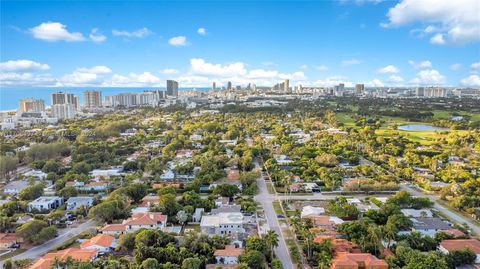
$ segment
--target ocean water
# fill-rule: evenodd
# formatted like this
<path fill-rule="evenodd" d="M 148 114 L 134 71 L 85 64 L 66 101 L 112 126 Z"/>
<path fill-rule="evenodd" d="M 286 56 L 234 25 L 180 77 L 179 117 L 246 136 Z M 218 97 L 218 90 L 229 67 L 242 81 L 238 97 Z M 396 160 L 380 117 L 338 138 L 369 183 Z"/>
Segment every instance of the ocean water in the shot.
<path fill-rule="evenodd" d="M 74 88 L 72 87 L 64 88 L 9 88 L 0 87 L 0 111 L 10 110 L 14 110 L 18 108 L 19 100 L 25 98 L 44 99 L 46 107 L 51 105 L 51 93 L 61 91 L 74 94 L 80 97 L 80 103 L 83 104 L 83 91 L 88 90 L 96 90 L 102 92 L 102 97 L 114 95 L 121 93 L 134 92 L 142 92 L 145 90 L 161 90 L 166 91 L 165 87 L 152 87 L 148 88 L 144 87 L 140 88 L 104 88 L 82 87 Z M 179 90 L 193 90 L 193 88 L 179 88 Z M 209 88 L 195 88 L 198 90 L 206 90 Z"/>

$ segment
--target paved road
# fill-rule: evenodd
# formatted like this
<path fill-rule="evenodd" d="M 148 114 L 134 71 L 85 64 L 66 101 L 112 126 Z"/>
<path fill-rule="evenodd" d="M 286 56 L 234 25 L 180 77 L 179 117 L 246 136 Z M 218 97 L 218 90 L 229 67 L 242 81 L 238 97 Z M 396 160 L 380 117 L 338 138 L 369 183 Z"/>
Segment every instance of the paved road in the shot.
<path fill-rule="evenodd" d="M 18 255 L 11 258 L 12 259 L 24 259 L 28 258 L 34 260 L 39 258 L 50 250 L 55 248 L 61 245 L 68 240 L 77 235 L 87 230 L 96 226 L 94 220 L 89 220 L 75 228 L 71 228 L 64 229 L 59 232 L 59 236 L 41 245 L 32 248 Z M 3 261 L 0 261 L 0 268 L 3 268 Z"/>
<path fill-rule="evenodd" d="M 429 195 L 419 191 L 405 184 L 401 184 L 401 189 L 405 190 L 414 196 L 421 197 L 426 197 L 430 199 L 430 200 L 434 202 L 434 209 L 438 210 L 443 214 L 447 216 L 450 220 L 457 223 L 462 224 L 466 223 L 470 228 L 475 235 L 480 235 L 480 226 L 472 221 L 474 220 L 469 218 L 447 208 L 438 203 L 439 197 L 433 195 Z"/>
<path fill-rule="evenodd" d="M 284 236 L 281 229 L 272 203 L 275 199 L 275 196 L 269 193 L 265 182 L 262 175 L 257 179 L 257 183 L 259 188 L 259 194 L 255 196 L 255 200 L 261 204 L 264 210 L 265 217 L 267 221 L 269 228 L 275 231 L 279 236 L 279 244 L 277 248 L 275 248 L 275 253 L 276 255 L 283 265 L 283 269 L 292 269 L 294 268 Z M 255 162 L 255 166 L 259 169 L 259 165 L 258 162 Z"/>

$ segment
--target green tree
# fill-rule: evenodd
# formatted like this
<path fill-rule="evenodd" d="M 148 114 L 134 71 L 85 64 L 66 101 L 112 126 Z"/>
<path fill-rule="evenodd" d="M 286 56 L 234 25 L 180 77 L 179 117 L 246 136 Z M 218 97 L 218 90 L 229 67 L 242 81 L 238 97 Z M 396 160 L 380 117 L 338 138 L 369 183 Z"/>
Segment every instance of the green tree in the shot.
<path fill-rule="evenodd" d="M 37 220 L 33 220 L 31 221 L 26 223 L 17 228 L 16 232 L 17 236 L 28 242 L 33 243 L 34 241 L 35 236 L 39 234 L 41 230 L 47 227 L 48 227 L 48 225 L 45 221 Z"/>
<path fill-rule="evenodd" d="M 240 256 L 240 262 L 245 263 L 252 269 L 263 269 L 264 267 L 265 261 L 265 257 L 264 253 L 261 252 L 256 250 L 248 250 L 246 253 Z"/>
<path fill-rule="evenodd" d="M 184 260 L 183 260 L 181 269 L 198 269 L 202 268 L 202 262 L 199 258 L 193 257 L 191 257 Z"/>
<path fill-rule="evenodd" d="M 274 231 L 273 230 L 269 230 L 265 235 L 265 239 L 266 243 L 269 248 L 270 253 L 271 257 L 270 260 L 273 261 L 274 248 L 278 247 L 279 240 L 278 238 L 278 234 Z"/>

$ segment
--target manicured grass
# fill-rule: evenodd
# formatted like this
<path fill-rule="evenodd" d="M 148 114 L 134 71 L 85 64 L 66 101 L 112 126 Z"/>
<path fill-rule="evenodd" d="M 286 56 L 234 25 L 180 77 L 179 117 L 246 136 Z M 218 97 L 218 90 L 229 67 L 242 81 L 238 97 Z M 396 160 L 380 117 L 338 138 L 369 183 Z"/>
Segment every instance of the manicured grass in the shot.
<path fill-rule="evenodd" d="M 188 224 L 189 225 L 185 225 L 184 230 L 194 230 L 196 232 L 200 232 L 200 225 Z"/>
<path fill-rule="evenodd" d="M 271 182 L 266 182 L 267 189 L 270 194 L 274 194 L 275 192 L 273 185 Z"/>
<path fill-rule="evenodd" d="M 353 118 L 347 113 L 337 113 L 336 116 L 338 121 L 342 123 L 345 127 L 355 127 L 355 123 Z"/>
<path fill-rule="evenodd" d="M 281 206 L 279 201 L 273 201 L 272 203 L 276 214 L 278 215 L 279 214 L 283 214 Z"/>

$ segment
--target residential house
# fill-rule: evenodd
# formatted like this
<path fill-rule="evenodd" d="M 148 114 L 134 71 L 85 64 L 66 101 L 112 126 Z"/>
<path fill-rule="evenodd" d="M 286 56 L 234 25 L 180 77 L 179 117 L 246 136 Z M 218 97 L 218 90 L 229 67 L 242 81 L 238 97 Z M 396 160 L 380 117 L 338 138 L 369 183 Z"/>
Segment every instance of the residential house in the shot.
<path fill-rule="evenodd" d="M 242 213 L 238 212 L 232 213 L 220 213 L 213 215 L 204 215 L 201 220 L 200 226 L 202 233 L 210 235 L 221 235 L 242 234 L 246 232 L 243 226 L 244 222 L 244 217 Z"/>
<path fill-rule="evenodd" d="M 28 268 L 31 269 L 51 269 L 52 266 L 55 260 L 56 259 L 60 261 L 64 261 L 69 257 L 74 260 L 84 262 L 90 262 L 94 260 L 98 255 L 98 251 L 94 249 L 67 248 L 67 249 L 62 250 L 55 252 L 45 254 L 43 257 L 36 261 L 33 265 Z"/>
<path fill-rule="evenodd" d="M 220 207 L 229 205 L 230 201 L 230 198 L 228 197 L 217 197 L 219 198 L 215 199 L 215 205 L 216 207 Z"/>
<path fill-rule="evenodd" d="M 373 255 L 369 253 L 338 253 L 338 255 L 332 260 L 331 269 L 374 269 L 372 268 L 379 269 L 388 269 L 388 265 L 386 261 L 378 258 Z"/>
<path fill-rule="evenodd" d="M 42 196 L 27 204 L 27 209 L 30 213 L 34 210 L 40 211 L 41 212 L 46 211 L 50 211 L 59 207 L 63 205 L 64 201 L 63 197 L 59 196 Z"/>
<path fill-rule="evenodd" d="M 114 237 L 110 235 L 104 234 L 99 234 L 95 236 L 82 242 L 80 246 L 81 249 L 86 249 L 97 250 L 99 254 L 107 253 L 111 251 L 115 248 L 116 244 L 116 241 Z"/>
<path fill-rule="evenodd" d="M 38 180 L 42 180 L 46 178 L 47 176 L 47 174 L 39 170 L 32 170 L 23 174 L 25 178 L 33 178 Z"/>
<path fill-rule="evenodd" d="M 304 206 L 302 209 L 301 214 L 301 218 L 304 218 L 308 216 L 317 216 L 321 215 L 325 213 L 325 209 L 322 207 L 316 207 L 312 206 L 308 205 L 310 206 Z"/>
<path fill-rule="evenodd" d="M 89 173 L 90 176 L 96 178 L 101 177 L 108 178 L 112 176 L 119 176 L 123 175 L 122 170 L 123 172 L 123 166 L 115 166 L 108 169 L 95 169 L 90 172 Z"/>
<path fill-rule="evenodd" d="M 358 246 L 358 245 L 345 239 L 337 238 L 330 236 L 321 235 L 319 236 L 315 236 L 314 241 L 314 243 L 320 244 L 327 240 L 331 241 L 331 248 L 334 255 L 347 252 L 350 253 L 360 253 L 361 251 Z"/>
<path fill-rule="evenodd" d="M 452 240 L 445 240 L 441 241 L 438 248 L 442 253 L 447 254 L 453 251 L 463 250 L 463 249 L 467 248 L 474 252 L 476 254 L 476 258 L 475 263 L 480 263 L 480 241 L 476 239 L 454 239 Z"/>
<path fill-rule="evenodd" d="M 433 214 L 431 210 L 429 209 L 418 209 L 420 210 L 414 209 L 401 209 L 401 211 L 404 215 L 408 217 L 421 218 L 432 218 L 433 216 Z"/>
<path fill-rule="evenodd" d="M 227 245 L 226 244 L 225 249 L 218 249 L 214 252 L 214 256 L 216 260 L 217 264 L 238 264 L 238 260 L 240 255 L 244 254 L 245 250 L 242 248 L 238 248 L 237 249 L 235 245 Z"/>
<path fill-rule="evenodd" d="M 126 225 L 124 224 L 108 224 L 103 227 L 100 230 L 102 234 L 111 235 L 117 237 L 122 234 L 126 233 Z"/>
<path fill-rule="evenodd" d="M 204 213 L 204 208 L 196 208 L 192 216 L 192 222 L 196 223 L 200 223 L 202 217 Z"/>
<path fill-rule="evenodd" d="M 413 224 L 411 230 L 412 231 L 400 231 L 399 234 L 408 234 L 414 231 L 421 233 L 423 235 L 427 235 L 433 237 L 436 233 L 441 232 L 452 229 L 452 227 L 448 224 L 439 218 L 431 217 L 433 218 L 425 218 L 422 217 L 418 218 L 410 218 Z"/>
<path fill-rule="evenodd" d="M 102 192 L 106 190 L 109 187 L 109 183 L 106 181 L 93 181 L 86 184 L 85 184 L 75 187 L 80 191 L 90 192 L 94 191 L 97 192 Z"/>
<path fill-rule="evenodd" d="M 4 188 L 4 193 L 10 195 L 15 195 L 19 193 L 24 189 L 30 185 L 28 181 L 26 180 L 16 180 L 18 181 L 13 181 L 7 184 Z"/>
<path fill-rule="evenodd" d="M 151 229 L 154 228 L 162 229 L 162 228 L 166 227 L 167 219 L 167 215 L 164 215 L 158 212 L 145 212 L 141 213 L 136 213 L 132 215 L 132 217 L 122 222 L 126 227 L 126 232 L 133 232 L 143 228 Z"/>
<path fill-rule="evenodd" d="M 93 197 L 83 196 L 80 196 L 76 197 L 71 197 L 67 200 L 66 205 L 66 209 L 69 210 L 76 210 L 83 207 L 86 209 L 90 208 L 93 204 L 94 200 Z"/>

